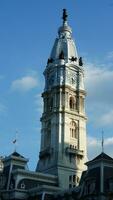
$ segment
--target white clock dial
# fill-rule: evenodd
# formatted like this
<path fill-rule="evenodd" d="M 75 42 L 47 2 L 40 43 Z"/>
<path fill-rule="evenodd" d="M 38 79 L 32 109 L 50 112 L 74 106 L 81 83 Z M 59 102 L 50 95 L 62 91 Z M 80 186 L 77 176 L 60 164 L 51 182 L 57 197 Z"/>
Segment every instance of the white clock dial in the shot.
<path fill-rule="evenodd" d="M 71 83 L 74 84 L 76 84 L 76 75 L 72 75 L 71 79 Z"/>
<path fill-rule="evenodd" d="M 67 77 L 70 84 L 75 85 L 76 83 L 76 74 L 73 72 L 68 72 Z"/>

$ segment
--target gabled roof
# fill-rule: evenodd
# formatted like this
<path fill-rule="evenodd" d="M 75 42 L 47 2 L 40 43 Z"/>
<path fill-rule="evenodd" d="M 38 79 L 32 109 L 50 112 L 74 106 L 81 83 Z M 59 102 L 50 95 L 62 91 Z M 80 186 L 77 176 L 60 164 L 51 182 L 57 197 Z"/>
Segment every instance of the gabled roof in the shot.
<path fill-rule="evenodd" d="M 110 161 L 108 160 L 113 161 L 113 158 L 112 158 L 103 152 L 100 154 L 91 161 L 101 160 L 99 159 L 104 159 Z"/>
<path fill-rule="evenodd" d="M 8 156 L 4 158 L 4 162 L 8 161 L 9 160 L 15 160 L 20 162 L 20 161 L 24 162 L 28 162 L 28 159 L 24 157 L 20 154 L 18 152 L 14 151 L 13 153 Z"/>
<path fill-rule="evenodd" d="M 92 163 L 93 165 L 94 162 L 98 162 L 103 160 L 109 162 L 113 162 L 113 158 L 109 156 L 103 152 L 102 153 L 98 155 L 98 156 L 91 160 L 86 163 L 86 165 L 88 165 Z"/>
<path fill-rule="evenodd" d="M 21 158 L 25 158 L 23 156 L 18 153 L 19 152 L 14 151 L 11 155 L 12 156 L 18 157 Z"/>

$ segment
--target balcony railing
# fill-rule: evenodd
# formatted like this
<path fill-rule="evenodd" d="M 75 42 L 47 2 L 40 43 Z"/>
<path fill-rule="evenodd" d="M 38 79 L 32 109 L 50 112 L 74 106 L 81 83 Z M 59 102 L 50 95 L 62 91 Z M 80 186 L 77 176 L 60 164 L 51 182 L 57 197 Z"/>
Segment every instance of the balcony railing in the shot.
<path fill-rule="evenodd" d="M 72 147 L 67 147 L 66 149 L 66 153 L 79 156 L 83 157 L 84 153 L 83 150 L 76 149 Z"/>

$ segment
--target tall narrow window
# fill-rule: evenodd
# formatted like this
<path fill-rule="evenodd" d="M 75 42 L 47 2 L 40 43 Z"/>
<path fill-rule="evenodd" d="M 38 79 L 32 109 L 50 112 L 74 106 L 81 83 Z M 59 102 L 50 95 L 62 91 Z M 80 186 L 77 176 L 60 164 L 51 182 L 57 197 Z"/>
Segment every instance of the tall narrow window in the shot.
<path fill-rule="evenodd" d="M 74 138 L 78 139 L 78 129 L 77 124 L 73 121 L 71 121 L 70 126 L 70 135 L 73 139 Z"/>
<path fill-rule="evenodd" d="M 50 146 L 51 142 L 51 122 L 48 122 L 46 126 L 45 134 L 44 139 L 44 148 L 46 148 Z"/>
<path fill-rule="evenodd" d="M 47 147 L 49 147 L 51 143 L 51 122 L 48 122 L 47 131 L 47 139 L 46 137 L 47 141 Z"/>
<path fill-rule="evenodd" d="M 76 177 L 77 176 L 73 175 L 73 180 L 74 184 L 76 181 Z"/>
<path fill-rule="evenodd" d="M 75 101 L 74 97 L 70 97 L 69 102 L 69 106 L 71 110 L 74 110 L 75 108 Z"/>
<path fill-rule="evenodd" d="M 82 96 L 80 99 L 80 111 L 83 112 L 84 112 L 84 98 Z"/>
<path fill-rule="evenodd" d="M 69 178 L 69 182 L 72 182 L 72 176 L 70 174 Z"/>

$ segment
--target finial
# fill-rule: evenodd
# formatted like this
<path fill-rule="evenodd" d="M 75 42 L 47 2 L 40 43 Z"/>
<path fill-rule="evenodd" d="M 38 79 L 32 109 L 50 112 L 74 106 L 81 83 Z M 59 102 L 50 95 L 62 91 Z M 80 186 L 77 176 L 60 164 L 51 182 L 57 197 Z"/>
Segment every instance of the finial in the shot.
<path fill-rule="evenodd" d="M 68 14 L 67 15 L 67 10 L 65 9 L 63 9 L 63 15 L 62 20 L 63 18 L 63 22 L 64 24 L 67 20 Z"/>
<path fill-rule="evenodd" d="M 104 151 L 104 131 L 102 129 L 102 144 L 101 142 L 102 148 L 102 154 Z"/>

